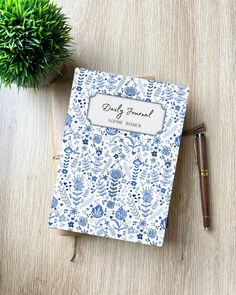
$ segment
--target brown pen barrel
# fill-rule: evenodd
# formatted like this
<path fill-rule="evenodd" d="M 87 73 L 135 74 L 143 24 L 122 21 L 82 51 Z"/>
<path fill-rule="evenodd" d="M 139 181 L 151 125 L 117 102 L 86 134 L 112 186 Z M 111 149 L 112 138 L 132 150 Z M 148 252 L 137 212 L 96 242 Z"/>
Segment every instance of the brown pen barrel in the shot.
<path fill-rule="evenodd" d="M 210 222 L 209 201 L 209 197 L 208 176 L 207 156 L 206 149 L 206 139 L 203 132 L 198 134 L 196 134 L 195 141 L 196 151 L 197 161 L 198 165 L 200 182 L 201 196 L 202 211 L 203 219 L 203 225 L 205 229 L 209 229 L 210 227 Z"/>

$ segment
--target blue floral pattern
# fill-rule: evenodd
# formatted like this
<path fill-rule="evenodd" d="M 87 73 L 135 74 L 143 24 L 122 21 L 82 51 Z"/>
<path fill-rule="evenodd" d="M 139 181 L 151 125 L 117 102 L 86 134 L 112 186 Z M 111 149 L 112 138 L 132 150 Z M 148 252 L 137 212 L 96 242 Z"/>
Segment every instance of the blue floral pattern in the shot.
<path fill-rule="evenodd" d="M 49 227 L 142 243 L 157 246 L 162 246 L 165 232 L 173 182 L 187 103 L 188 87 L 163 82 L 148 80 L 77 68 L 75 72 L 68 113 L 66 118 L 63 145 L 63 151 L 51 206 L 49 218 Z M 155 136 L 134 132 L 129 132 L 117 129 L 93 126 L 87 118 L 87 111 L 90 97 L 95 95 L 100 93 L 161 104 L 166 111 L 163 131 Z"/>

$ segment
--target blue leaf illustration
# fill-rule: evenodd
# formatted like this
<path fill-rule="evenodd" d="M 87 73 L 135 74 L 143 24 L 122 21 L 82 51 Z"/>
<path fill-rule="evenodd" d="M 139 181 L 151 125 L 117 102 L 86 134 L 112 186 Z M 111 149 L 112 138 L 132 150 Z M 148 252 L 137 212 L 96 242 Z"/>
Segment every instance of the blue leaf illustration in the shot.
<path fill-rule="evenodd" d="M 163 219 L 161 220 L 161 224 L 160 224 L 162 229 L 166 229 L 168 220 L 166 217 L 165 219 Z"/>
<path fill-rule="evenodd" d="M 90 161 L 86 158 L 85 158 L 82 160 L 82 164 L 85 171 L 88 171 L 90 168 Z"/>
<path fill-rule="evenodd" d="M 98 194 L 101 196 L 105 196 L 107 193 L 107 189 L 103 181 L 98 181 L 96 186 Z"/>
<path fill-rule="evenodd" d="M 101 205 L 98 205 L 92 209 L 92 213 L 93 217 L 97 218 L 101 218 L 102 217 L 104 213 Z"/>

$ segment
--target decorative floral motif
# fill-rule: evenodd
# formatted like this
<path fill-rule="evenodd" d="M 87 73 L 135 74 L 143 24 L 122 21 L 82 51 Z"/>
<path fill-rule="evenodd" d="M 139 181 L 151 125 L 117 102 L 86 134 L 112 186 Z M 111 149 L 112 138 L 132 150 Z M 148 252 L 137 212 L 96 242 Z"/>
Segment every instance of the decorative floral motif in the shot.
<path fill-rule="evenodd" d="M 107 203 L 107 207 L 111 209 L 113 209 L 115 205 L 115 202 L 111 201 L 108 201 Z"/>
<path fill-rule="evenodd" d="M 164 146 L 162 150 L 162 154 L 166 156 L 170 155 L 171 151 L 170 147 Z"/>
<path fill-rule="evenodd" d="M 79 191 L 81 191 L 83 189 L 84 185 L 83 184 L 83 180 L 82 179 L 77 177 L 78 178 L 75 178 L 73 186 L 74 188 L 74 190 Z"/>
<path fill-rule="evenodd" d="M 89 220 L 85 217 L 80 217 L 78 223 L 79 225 L 83 226 L 83 227 L 87 225 L 88 221 Z"/>
<path fill-rule="evenodd" d="M 135 132 L 130 132 L 130 136 L 135 138 L 139 137 L 139 133 Z"/>
<path fill-rule="evenodd" d="M 101 143 L 102 139 L 102 136 L 97 134 L 95 134 L 93 138 L 94 143 L 98 143 L 97 144 Z"/>
<path fill-rule="evenodd" d="M 167 218 L 175 169 L 180 143 L 188 93 L 188 87 L 168 83 L 141 79 L 82 69 L 76 69 L 73 84 L 69 110 L 66 118 L 63 145 L 63 157 L 61 161 L 54 193 L 52 200 L 49 221 L 50 227 L 121 239 L 158 246 L 162 245 L 167 222 Z M 122 96 L 128 99 L 134 99 L 161 104 L 166 111 L 166 116 L 162 132 L 155 136 L 134 132 L 128 132 L 121 129 L 107 128 L 92 125 L 87 118 L 87 112 L 89 104 L 89 96 L 94 96 L 97 92 L 117 96 Z"/>
<path fill-rule="evenodd" d="M 152 151 L 151 153 L 152 157 L 157 157 L 157 152 L 156 151 Z"/>
<path fill-rule="evenodd" d="M 165 230 L 167 226 L 168 220 L 169 219 L 165 218 L 161 220 L 161 225 L 160 223 L 161 228 Z"/>
<path fill-rule="evenodd" d="M 181 140 L 181 136 L 177 136 L 175 139 L 175 143 L 178 147 L 180 144 Z"/>
<path fill-rule="evenodd" d="M 72 121 L 73 121 L 72 117 L 68 114 L 67 113 L 65 124 L 67 125 L 71 125 Z"/>
<path fill-rule="evenodd" d="M 82 141 L 84 145 L 88 145 L 88 139 L 85 139 Z"/>
<path fill-rule="evenodd" d="M 64 152 L 68 154 L 70 154 L 74 151 L 70 148 L 72 147 L 68 147 L 64 149 Z"/>
<path fill-rule="evenodd" d="M 98 205 L 92 209 L 92 213 L 93 217 L 97 218 L 101 218 L 102 217 L 104 213 L 101 205 Z"/>
<path fill-rule="evenodd" d="M 112 170 L 111 173 L 110 172 L 112 178 L 116 180 L 120 179 L 122 176 L 122 172 L 119 170 Z"/>
<path fill-rule="evenodd" d="M 58 200 L 53 196 L 51 203 L 51 208 L 55 208 L 53 209 L 57 208 L 58 202 Z"/>
<path fill-rule="evenodd" d="M 152 196 L 151 192 L 149 190 L 145 190 L 143 193 L 143 201 L 147 203 L 150 203 L 152 200 L 153 199 Z"/>
<path fill-rule="evenodd" d="M 123 208 L 119 208 L 116 212 L 115 215 L 116 219 L 121 220 L 125 220 L 126 216 L 127 218 L 127 213 Z"/>
<path fill-rule="evenodd" d="M 138 167 L 143 163 L 138 159 L 137 159 L 133 161 L 133 164 L 137 167 Z"/>
<path fill-rule="evenodd" d="M 148 234 L 147 234 L 149 238 L 153 238 L 152 239 L 156 237 L 157 233 L 158 232 L 154 229 L 149 228 L 151 229 L 148 230 Z"/>
<path fill-rule="evenodd" d="M 122 173 L 121 171 L 117 169 L 113 169 L 110 173 L 111 177 L 111 179 L 109 187 L 109 195 L 114 201 L 116 200 L 116 196 L 118 191 L 118 185 L 119 181 L 122 177 Z"/>
<path fill-rule="evenodd" d="M 106 131 L 108 135 L 116 135 L 117 133 L 117 129 L 113 128 L 106 128 Z"/>
<path fill-rule="evenodd" d="M 138 185 L 137 184 L 137 182 L 135 181 L 131 181 L 131 185 L 134 186 Z"/>
<path fill-rule="evenodd" d="M 133 87 L 126 87 L 124 90 L 124 91 L 126 95 L 132 97 L 130 96 L 135 96 L 137 92 L 137 89 Z"/>

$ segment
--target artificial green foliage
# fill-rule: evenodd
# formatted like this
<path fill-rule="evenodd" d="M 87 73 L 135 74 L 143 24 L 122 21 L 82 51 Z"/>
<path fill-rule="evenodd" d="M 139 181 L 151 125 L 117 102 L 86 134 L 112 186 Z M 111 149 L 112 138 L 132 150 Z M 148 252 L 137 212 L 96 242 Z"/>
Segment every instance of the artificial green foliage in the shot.
<path fill-rule="evenodd" d="M 0 0 L 0 83 L 8 86 L 15 82 L 20 87 L 30 87 L 37 88 L 40 80 L 51 70 L 55 68 L 59 63 L 67 61 L 70 55 L 70 27 L 67 23 L 67 17 L 61 11 L 61 9 L 52 2 L 48 0 Z"/>

